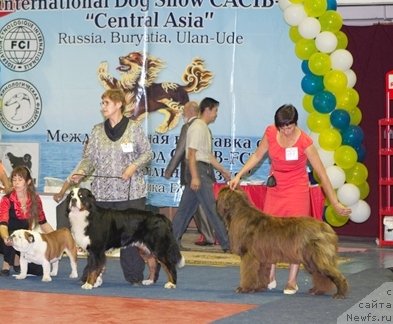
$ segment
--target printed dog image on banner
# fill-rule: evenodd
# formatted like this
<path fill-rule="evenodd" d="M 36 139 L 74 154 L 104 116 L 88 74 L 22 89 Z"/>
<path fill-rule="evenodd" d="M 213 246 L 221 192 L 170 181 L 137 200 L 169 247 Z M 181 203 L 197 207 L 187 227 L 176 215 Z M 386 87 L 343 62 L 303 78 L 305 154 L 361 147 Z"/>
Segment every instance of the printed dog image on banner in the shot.
<path fill-rule="evenodd" d="M 164 114 L 164 120 L 156 129 L 156 133 L 165 133 L 175 127 L 178 123 L 179 119 L 182 115 L 184 104 L 189 101 L 189 93 L 198 93 L 209 86 L 213 78 L 212 72 L 205 69 L 203 60 L 199 58 L 195 58 L 186 68 L 182 77 L 185 85 L 170 82 L 154 83 L 159 73 L 164 67 L 164 62 L 160 59 L 149 55 L 145 56 L 142 52 L 132 52 L 125 56 L 121 56 L 119 59 L 120 66 L 116 69 L 121 73 L 118 79 L 108 73 L 108 62 L 102 62 L 98 69 L 98 77 L 105 89 L 115 88 L 119 88 L 123 90 L 126 96 L 127 105 L 125 115 L 131 118 L 139 121 L 143 119 L 147 113 L 158 111 Z"/>

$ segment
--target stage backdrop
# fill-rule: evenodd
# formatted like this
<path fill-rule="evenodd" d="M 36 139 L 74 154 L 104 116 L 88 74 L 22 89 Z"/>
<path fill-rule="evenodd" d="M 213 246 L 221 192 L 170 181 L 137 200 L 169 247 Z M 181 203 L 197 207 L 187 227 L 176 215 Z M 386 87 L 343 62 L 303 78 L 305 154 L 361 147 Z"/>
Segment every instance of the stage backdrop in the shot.
<path fill-rule="evenodd" d="M 177 0 L 117 0 L 113 1 L 24 1 L 31 4 L 8 11 L 3 7 L 3 15 L 0 19 L 1 96 L 3 109 L 0 115 L 2 142 L 25 143 L 26 153 L 18 151 L 18 158 L 26 155 L 31 143 L 39 143 L 39 156 L 32 156 L 39 190 L 43 190 L 46 178 L 66 178 L 80 159 L 84 142 L 88 137 L 93 125 L 102 121 L 100 110 L 100 96 L 110 82 L 118 82 L 130 95 L 129 116 L 140 118 L 153 145 L 154 159 L 147 169 L 150 204 L 157 206 L 177 206 L 179 198 L 178 172 L 169 180 L 163 179 L 163 173 L 172 153 L 183 122 L 178 104 L 190 100 L 199 101 L 207 96 L 220 100 L 219 115 L 212 127 L 215 153 L 224 166 L 235 173 L 255 149 L 266 126 L 273 121 L 274 111 L 283 103 L 292 103 L 300 109 L 300 126 L 306 129 L 300 84 L 303 76 L 299 60 L 294 53 L 294 45 L 289 38 L 282 11 L 273 1 Z M 145 118 L 132 109 L 132 89 L 142 73 L 147 73 L 149 87 L 161 84 L 180 93 L 178 101 L 168 98 L 163 111 L 153 111 Z M 264 181 L 269 167 L 266 161 L 250 178 Z M 8 146 L 1 146 L 0 157 L 10 171 L 12 162 L 8 157 Z M 147 57 L 147 67 L 142 66 L 143 57 Z M 174 119 L 168 122 L 169 114 Z M 222 181 L 218 173 L 218 181 Z"/>

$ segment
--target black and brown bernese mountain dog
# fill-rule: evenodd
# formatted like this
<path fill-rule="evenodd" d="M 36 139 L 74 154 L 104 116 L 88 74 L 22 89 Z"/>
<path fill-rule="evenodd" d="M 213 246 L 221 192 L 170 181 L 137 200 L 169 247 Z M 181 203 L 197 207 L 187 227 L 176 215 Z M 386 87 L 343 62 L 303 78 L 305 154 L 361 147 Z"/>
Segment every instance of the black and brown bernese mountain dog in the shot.
<path fill-rule="evenodd" d="M 100 208 L 95 203 L 95 198 L 90 190 L 82 188 L 74 188 L 67 197 L 68 215 L 71 226 L 71 230 L 77 245 L 88 252 L 87 264 L 82 278 L 83 284 L 82 289 L 90 289 L 102 285 L 102 276 L 106 261 L 105 251 L 112 248 L 117 248 L 131 245 L 136 246 L 147 263 L 149 268 L 149 278 L 141 283 L 148 286 L 155 282 L 157 267 L 157 261 L 161 264 L 169 279 L 164 288 L 176 288 L 177 276 L 177 267 L 182 268 L 185 263 L 173 234 L 170 220 L 163 215 L 147 211 L 135 209 L 128 209 L 124 211 Z"/>

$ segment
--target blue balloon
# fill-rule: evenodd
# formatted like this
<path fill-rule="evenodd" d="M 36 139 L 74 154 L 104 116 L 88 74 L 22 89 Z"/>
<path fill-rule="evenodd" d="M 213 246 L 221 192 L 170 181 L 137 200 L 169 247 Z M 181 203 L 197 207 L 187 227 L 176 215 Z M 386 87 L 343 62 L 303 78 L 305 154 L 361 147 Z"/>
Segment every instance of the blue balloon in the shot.
<path fill-rule="evenodd" d="M 340 130 L 341 131 L 347 128 L 350 124 L 350 116 L 348 112 L 346 110 L 342 109 L 336 109 L 331 113 L 330 118 L 330 119 L 332 126 Z"/>
<path fill-rule="evenodd" d="M 304 74 L 312 74 L 311 70 L 309 68 L 308 64 L 308 60 L 303 60 L 301 64 L 301 68 Z"/>
<path fill-rule="evenodd" d="M 326 114 L 331 112 L 335 109 L 336 105 L 336 98 L 331 92 L 323 90 L 325 91 L 321 91 L 314 95 L 313 101 L 313 105 L 316 111 L 320 113 Z"/>
<path fill-rule="evenodd" d="M 364 162 L 365 158 L 366 152 L 365 146 L 362 144 L 354 148 L 356 150 L 358 157 L 357 162 Z"/>
<path fill-rule="evenodd" d="M 327 0 L 327 10 L 337 10 L 337 4 L 336 0 Z"/>
<path fill-rule="evenodd" d="M 359 126 L 351 125 L 349 127 L 342 131 L 342 145 L 348 145 L 353 147 L 354 148 L 359 147 L 364 138 L 364 134 L 362 129 Z"/>
<path fill-rule="evenodd" d="M 324 89 L 323 80 L 323 76 L 317 76 L 311 73 L 312 74 L 306 74 L 303 78 L 301 82 L 301 85 L 302 89 L 306 94 L 313 95 L 323 90 Z"/>

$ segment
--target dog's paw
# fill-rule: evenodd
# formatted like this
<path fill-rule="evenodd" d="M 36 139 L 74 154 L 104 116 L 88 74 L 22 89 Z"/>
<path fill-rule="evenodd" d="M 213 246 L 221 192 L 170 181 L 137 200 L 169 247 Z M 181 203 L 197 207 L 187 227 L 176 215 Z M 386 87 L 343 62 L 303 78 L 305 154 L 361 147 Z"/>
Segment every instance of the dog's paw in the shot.
<path fill-rule="evenodd" d="M 78 277 L 78 273 L 73 271 L 72 273 L 71 271 L 71 275 L 70 273 L 69 278 L 77 278 Z"/>
<path fill-rule="evenodd" d="M 93 289 L 93 285 L 92 285 L 87 282 L 80 287 L 83 289 L 89 290 Z"/>
<path fill-rule="evenodd" d="M 22 280 L 26 278 L 26 275 L 18 274 L 20 275 L 16 275 L 15 278 L 15 279 Z"/>
<path fill-rule="evenodd" d="M 145 285 L 146 286 L 154 284 L 154 280 L 148 279 L 142 281 L 142 285 Z"/>
<path fill-rule="evenodd" d="M 50 274 L 51 278 L 53 276 L 57 276 L 57 271 L 52 271 Z"/>
<path fill-rule="evenodd" d="M 239 287 L 238 286 L 235 290 L 236 293 L 251 293 L 255 292 L 255 290 L 247 288 Z"/>
<path fill-rule="evenodd" d="M 108 70 L 108 64 L 105 60 L 104 62 L 101 62 L 98 69 L 98 73 L 101 74 L 106 74 Z"/>
<path fill-rule="evenodd" d="M 169 289 L 174 289 L 176 288 L 176 284 L 175 284 L 171 282 L 167 282 L 164 286 L 164 288 Z"/>
<path fill-rule="evenodd" d="M 101 276 L 98 276 L 94 285 L 94 288 L 100 287 L 103 283 L 102 274 L 99 275 Z"/>
<path fill-rule="evenodd" d="M 42 279 L 43 282 L 51 282 L 52 280 L 53 279 L 49 276 L 43 276 Z"/>
<path fill-rule="evenodd" d="M 344 299 L 347 297 L 343 294 L 341 294 L 337 293 L 332 296 L 334 299 Z"/>

